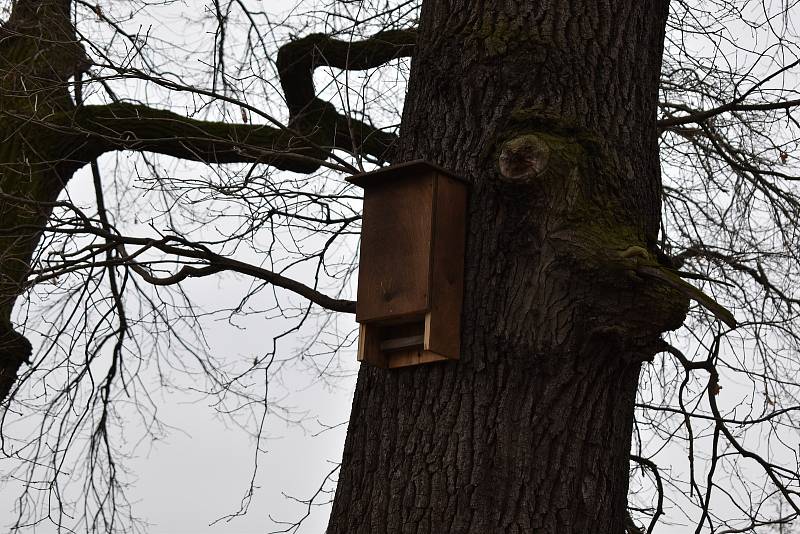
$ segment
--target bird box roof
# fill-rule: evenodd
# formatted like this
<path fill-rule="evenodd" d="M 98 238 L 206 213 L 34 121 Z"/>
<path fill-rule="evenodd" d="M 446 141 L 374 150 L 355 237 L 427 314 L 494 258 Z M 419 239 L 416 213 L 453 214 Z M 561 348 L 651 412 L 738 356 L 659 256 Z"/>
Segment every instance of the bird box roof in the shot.
<path fill-rule="evenodd" d="M 466 180 L 439 166 L 430 162 L 423 160 L 414 160 L 407 162 L 401 163 L 380 168 L 373 171 L 357 174 L 347 178 L 345 180 L 357 186 L 365 188 L 374 185 L 384 184 L 389 181 L 417 176 L 424 173 L 436 172 L 457 180 L 466 183 Z"/>

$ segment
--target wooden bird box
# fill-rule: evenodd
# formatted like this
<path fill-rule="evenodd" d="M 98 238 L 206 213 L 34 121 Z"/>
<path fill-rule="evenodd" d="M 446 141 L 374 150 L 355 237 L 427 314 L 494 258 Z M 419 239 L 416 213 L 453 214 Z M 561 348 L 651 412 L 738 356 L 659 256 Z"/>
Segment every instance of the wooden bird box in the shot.
<path fill-rule="evenodd" d="M 358 359 L 377 366 L 392 368 L 437 361 L 458 359 L 460 348 L 460 321 L 463 291 L 463 277 L 467 196 L 467 184 L 443 169 L 423 161 L 413 161 L 354 176 L 347 181 L 364 188 L 364 202 L 361 239 L 356 318 L 360 325 Z"/>

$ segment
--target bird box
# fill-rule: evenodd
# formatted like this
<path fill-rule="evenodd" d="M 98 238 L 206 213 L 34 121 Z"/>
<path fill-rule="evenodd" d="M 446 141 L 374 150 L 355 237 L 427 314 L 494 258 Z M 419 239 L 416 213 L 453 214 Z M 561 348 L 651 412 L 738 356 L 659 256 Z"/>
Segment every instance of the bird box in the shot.
<path fill-rule="evenodd" d="M 423 161 L 413 161 L 354 176 L 347 181 L 364 188 L 364 199 L 357 298 L 356 319 L 360 324 L 358 359 L 373 365 L 392 368 L 445 360 L 458 360 L 460 348 L 460 321 L 463 291 L 467 183 L 439 167 Z"/>

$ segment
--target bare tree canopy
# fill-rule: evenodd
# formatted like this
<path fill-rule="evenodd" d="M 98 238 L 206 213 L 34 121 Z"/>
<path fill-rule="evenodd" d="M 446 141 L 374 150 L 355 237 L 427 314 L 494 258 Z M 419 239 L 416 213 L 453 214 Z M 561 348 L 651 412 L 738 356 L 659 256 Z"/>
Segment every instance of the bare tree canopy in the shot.
<path fill-rule="evenodd" d="M 28 481 L 9 522 L 15 532 L 53 524 L 68 531 L 121 532 L 144 530 L 126 493 L 130 444 L 162 433 L 153 387 L 197 389 L 258 444 L 272 420 L 293 418 L 272 389 L 287 368 L 298 365 L 326 381 L 346 373 L 356 345 L 354 292 L 362 193 L 344 178 L 393 163 L 425 159 L 470 182 L 460 360 L 395 370 L 360 366 L 342 464 L 327 474 L 307 505 L 327 504 L 330 534 L 380 532 L 535 533 L 792 532 L 800 510 L 800 292 L 800 204 L 798 143 L 800 139 L 800 6 L 789 0 L 550 0 L 522 2 L 300 0 L 276 7 L 254 0 L 216 0 L 197 6 L 164 1 L 6 0 L 0 4 L 0 436 L 6 476 Z M 270 319 L 264 351 L 242 357 L 216 353 L 207 337 L 213 322 L 215 335 L 261 335 L 240 327 L 250 316 Z M 240 282 L 232 301 L 210 310 L 198 305 L 196 279 Z M 243 481 L 245 499 L 231 517 L 247 513 L 256 485 Z M 305 515 L 277 530 L 301 532 Z"/>

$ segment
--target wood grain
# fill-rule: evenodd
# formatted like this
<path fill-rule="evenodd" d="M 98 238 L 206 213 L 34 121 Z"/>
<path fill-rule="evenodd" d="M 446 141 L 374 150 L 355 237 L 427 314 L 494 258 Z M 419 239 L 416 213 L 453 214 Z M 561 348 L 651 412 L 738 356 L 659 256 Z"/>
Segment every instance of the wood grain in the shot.
<path fill-rule="evenodd" d="M 365 190 L 356 320 L 361 323 L 396 317 L 423 315 L 429 307 L 429 284 L 431 268 L 431 254 L 434 180 L 433 175 L 429 174 L 370 186 Z"/>

